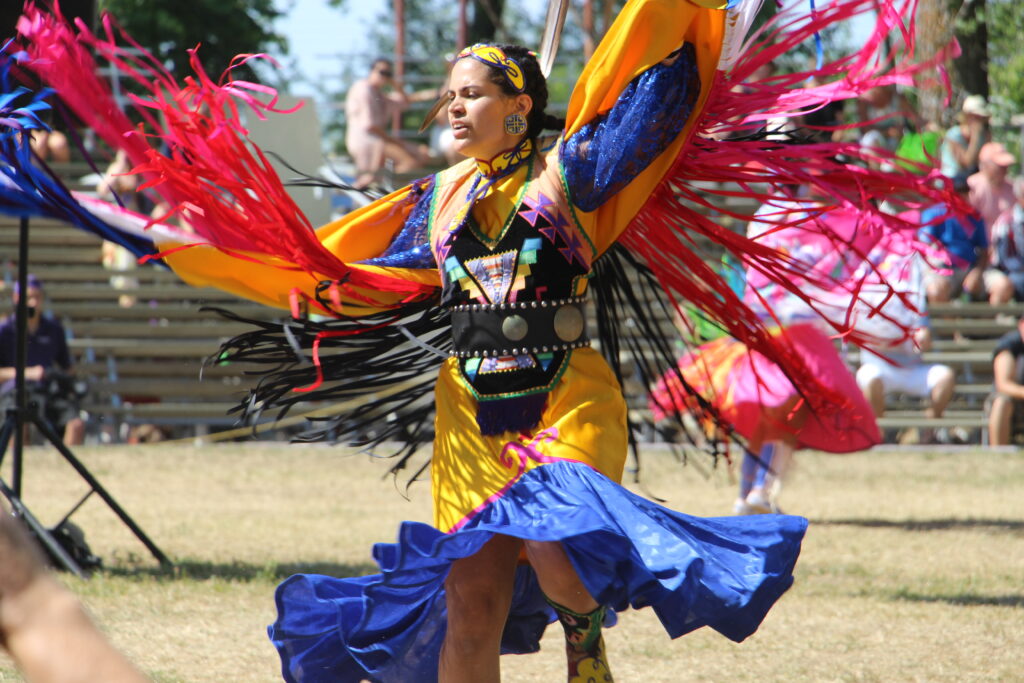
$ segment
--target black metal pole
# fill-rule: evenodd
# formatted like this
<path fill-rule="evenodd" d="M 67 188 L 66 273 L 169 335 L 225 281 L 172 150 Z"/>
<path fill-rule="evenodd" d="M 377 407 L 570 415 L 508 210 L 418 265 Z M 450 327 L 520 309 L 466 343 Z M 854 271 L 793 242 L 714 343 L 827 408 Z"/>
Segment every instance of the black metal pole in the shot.
<path fill-rule="evenodd" d="M 29 217 L 21 217 L 20 224 L 18 273 L 18 302 L 16 308 L 16 327 L 15 408 L 9 411 L 0 432 L 0 439 L 13 429 L 12 483 L 9 488 L 0 478 L 0 493 L 8 498 L 17 513 L 24 518 L 42 542 L 67 569 L 80 576 L 85 576 L 82 570 L 52 536 L 31 514 L 21 500 L 23 441 L 25 426 L 32 422 L 64 458 L 129 528 L 165 569 L 174 565 L 149 538 L 100 483 L 64 444 L 62 439 L 48 422 L 41 416 L 37 405 L 28 406 L 25 382 L 25 367 L 27 363 L 27 321 Z M 7 443 L 6 438 L 0 445 L 0 463 L 2 461 Z"/>
<path fill-rule="evenodd" d="M 108 492 L 96 478 L 92 475 L 63 442 L 52 426 L 37 411 L 30 416 L 35 425 L 76 471 L 107 504 L 112 511 L 125 523 L 137 538 L 145 546 L 164 568 L 172 568 L 173 564 Z"/>
<path fill-rule="evenodd" d="M 12 460 L 12 471 L 11 488 L 15 496 L 20 497 L 22 492 L 22 472 L 23 444 L 25 420 L 23 409 L 26 404 L 25 370 L 27 359 L 27 288 L 28 240 L 29 224 L 27 216 L 21 216 L 19 226 L 18 295 L 17 309 L 15 313 L 16 321 L 15 404 L 18 408 L 15 419 Z"/>

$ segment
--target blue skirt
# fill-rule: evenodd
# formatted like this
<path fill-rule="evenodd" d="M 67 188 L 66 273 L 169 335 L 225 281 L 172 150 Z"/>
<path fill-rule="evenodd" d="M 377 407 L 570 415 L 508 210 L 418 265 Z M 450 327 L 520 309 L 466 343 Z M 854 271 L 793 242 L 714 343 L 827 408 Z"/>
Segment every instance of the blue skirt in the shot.
<path fill-rule="evenodd" d="M 700 518 L 675 512 L 630 492 L 586 465 L 562 461 L 528 471 L 504 494 L 457 531 L 447 534 L 423 523 L 403 522 L 397 544 L 377 544 L 372 553 L 382 572 L 371 576 L 340 578 L 317 575 L 295 575 L 282 582 L 275 593 L 279 619 L 267 629 L 282 658 L 283 676 L 288 681 L 435 682 L 439 655 L 446 628 L 444 582 L 452 562 L 475 553 L 496 533 L 537 541 L 561 541 L 586 588 L 597 601 L 617 611 L 650 606 L 673 638 L 707 625 L 738 643 L 754 632 L 776 600 L 789 588 L 807 521 L 799 517 L 782 515 Z M 502 653 L 536 652 L 545 627 L 556 618 L 544 600 L 532 570 L 525 566 L 517 570 L 515 596 L 502 641 Z"/>

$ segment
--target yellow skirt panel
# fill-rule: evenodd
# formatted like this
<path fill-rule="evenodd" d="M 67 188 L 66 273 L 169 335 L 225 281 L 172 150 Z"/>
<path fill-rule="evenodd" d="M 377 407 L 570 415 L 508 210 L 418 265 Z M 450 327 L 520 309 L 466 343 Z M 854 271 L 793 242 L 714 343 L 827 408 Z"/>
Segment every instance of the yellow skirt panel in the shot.
<path fill-rule="evenodd" d="M 614 481 L 620 482 L 627 452 L 626 407 L 619 384 L 604 359 L 593 348 L 575 350 L 562 380 L 550 394 L 541 422 L 532 435 L 482 436 L 476 421 L 476 403 L 459 374 L 455 359 L 450 359 L 442 366 L 436 388 L 436 436 L 431 464 L 435 526 L 449 532 L 458 527 L 488 501 L 500 496 L 523 473 L 552 460 L 572 460 L 586 463 Z"/>

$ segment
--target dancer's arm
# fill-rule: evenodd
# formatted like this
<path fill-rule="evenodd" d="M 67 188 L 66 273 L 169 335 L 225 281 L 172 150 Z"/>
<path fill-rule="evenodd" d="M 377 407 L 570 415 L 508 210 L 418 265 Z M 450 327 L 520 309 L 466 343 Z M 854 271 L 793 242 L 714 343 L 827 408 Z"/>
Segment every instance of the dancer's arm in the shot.
<path fill-rule="evenodd" d="M 682 145 L 689 136 L 715 77 L 725 33 L 725 10 L 704 8 L 686 0 L 635 0 L 623 9 L 582 73 L 569 103 L 565 133 L 567 155 L 563 156 L 573 202 L 586 213 L 580 217 L 600 253 L 604 251 L 628 225 L 675 160 Z M 585 158 L 585 166 L 613 169 L 613 182 L 596 190 L 585 178 L 592 173 L 571 167 Z M 585 146 L 576 138 L 577 133 L 587 138 Z M 637 156 L 643 157 L 643 163 L 634 163 Z"/>
<path fill-rule="evenodd" d="M 362 315 L 396 306 L 413 296 L 427 296 L 430 290 L 440 286 L 439 276 L 431 258 L 423 259 L 407 268 L 358 263 L 386 254 L 397 237 L 409 226 L 410 217 L 419 220 L 431 197 L 427 193 L 415 201 L 407 201 L 411 190 L 407 187 L 318 229 L 317 236 L 324 247 L 348 267 L 371 278 L 368 284 L 342 287 L 338 290 L 343 310 L 349 305 L 353 315 Z M 204 244 L 175 251 L 176 244 L 165 242 L 160 245 L 166 252 L 165 261 L 187 282 L 196 287 L 211 286 L 271 306 L 288 309 L 294 292 L 315 300 L 318 283 L 334 278 L 333 274 L 307 273 L 285 260 L 251 252 L 242 253 L 243 258 Z M 420 294 L 411 293 L 411 288 L 419 288 Z"/>

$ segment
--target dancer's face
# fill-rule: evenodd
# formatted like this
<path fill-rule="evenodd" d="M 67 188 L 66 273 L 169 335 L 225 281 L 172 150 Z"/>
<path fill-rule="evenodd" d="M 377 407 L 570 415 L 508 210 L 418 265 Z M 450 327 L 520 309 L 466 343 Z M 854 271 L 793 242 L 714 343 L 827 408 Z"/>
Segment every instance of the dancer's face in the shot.
<path fill-rule="evenodd" d="M 511 135 L 505 132 L 504 125 L 505 117 L 515 112 L 527 116 L 532 101 L 527 94 L 509 98 L 500 87 L 490 79 L 490 68 L 473 58 L 464 58 L 457 61 L 451 71 L 448 94 L 451 98 L 448 108 L 448 118 L 454 134 L 454 149 L 462 155 L 488 160 L 499 153 L 516 145 L 523 135 Z"/>

